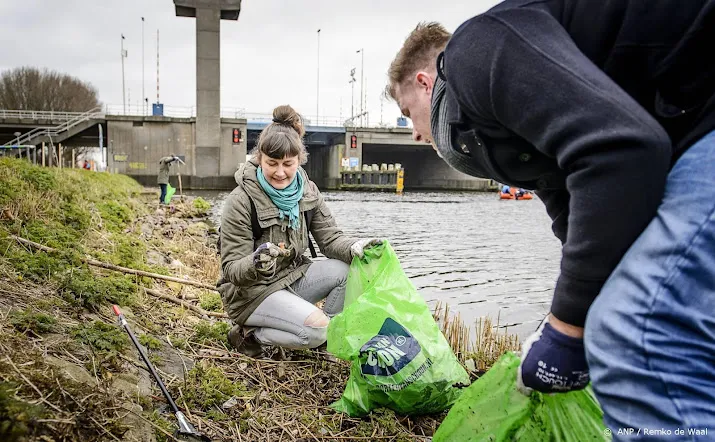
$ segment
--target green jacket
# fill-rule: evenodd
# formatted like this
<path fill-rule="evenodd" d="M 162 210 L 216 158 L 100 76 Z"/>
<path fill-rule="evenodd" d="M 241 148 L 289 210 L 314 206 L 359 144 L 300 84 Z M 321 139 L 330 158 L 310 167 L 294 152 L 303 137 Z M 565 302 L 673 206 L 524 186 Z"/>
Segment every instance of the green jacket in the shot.
<path fill-rule="evenodd" d="M 349 264 L 351 260 L 350 247 L 356 240 L 345 235 L 338 227 L 317 187 L 308 177 L 302 167 L 297 170 L 303 175 L 305 184 L 303 196 L 299 203 L 301 224 L 298 230 L 289 229 L 287 219 L 280 220 L 278 209 L 261 187 L 257 180 L 257 163 L 251 159 L 236 172 L 235 178 L 238 185 L 226 199 L 221 220 L 221 277 L 217 285 L 221 294 L 225 310 L 235 324 L 242 325 L 254 310 L 271 294 L 289 286 L 304 275 L 312 261 L 304 254 L 308 245 L 308 234 L 305 224 L 304 212 L 315 208 L 310 231 L 320 250 L 326 257 L 341 260 Z M 268 278 L 257 273 L 253 263 L 253 253 L 259 245 L 268 242 L 275 244 L 285 243 L 286 248 L 295 250 L 291 257 L 278 257 L 275 276 Z M 262 229 L 262 237 L 254 244 L 251 223 L 251 208 L 249 198 L 254 202 L 259 223 Z"/>
<path fill-rule="evenodd" d="M 160 158 L 159 163 L 159 170 L 157 182 L 159 184 L 169 184 L 169 172 L 171 163 L 176 160 L 171 156 Z"/>

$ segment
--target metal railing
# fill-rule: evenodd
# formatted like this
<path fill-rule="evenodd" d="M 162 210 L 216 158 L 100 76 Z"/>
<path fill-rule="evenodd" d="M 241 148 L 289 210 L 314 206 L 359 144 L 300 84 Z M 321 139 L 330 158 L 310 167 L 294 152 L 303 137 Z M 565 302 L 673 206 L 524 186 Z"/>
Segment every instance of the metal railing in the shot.
<path fill-rule="evenodd" d="M 57 126 L 51 127 L 39 127 L 19 136 L 5 144 L 4 146 L 16 145 L 33 144 L 31 141 L 36 138 L 44 136 L 52 137 L 70 129 L 75 126 L 85 121 L 96 119 L 103 119 L 105 115 L 101 107 L 97 107 L 93 109 L 75 116 L 76 117 Z"/>
<path fill-rule="evenodd" d="M 144 106 L 138 104 L 136 105 L 120 105 L 108 104 L 104 106 L 106 115 L 123 116 L 152 116 L 152 108 L 151 104 Z M 163 105 L 163 116 L 177 118 L 191 118 L 196 116 L 195 107 L 185 106 L 171 106 Z"/>
<path fill-rule="evenodd" d="M 30 119 L 38 121 L 46 120 L 72 122 L 78 119 L 82 119 L 88 113 L 100 113 L 104 115 L 123 116 L 152 116 L 151 104 L 145 106 L 138 104 L 124 106 L 124 105 L 107 104 L 87 112 L 66 112 L 19 110 L 0 110 L 0 119 Z M 304 125 L 310 126 L 351 127 L 382 128 L 393 128 L 398 126 L 391 124 L 370 123 L 368 118 L 360 119 L 359 116 L 343 118 L 334 116 L 321 116 L 317 118 L 311 115 L 304 115 Z M 272 113 L 260 113 L 246 112 L 245 108 L 228 107 L 220 110 L 220 118 L 246 119 L 252 122 L 265 123 L 270 123 L 272 119 Z M 163 105 L 163 116 L 177 118 L 196 118 L 196 106 L 169 106 Z M 37 129 L 49 129 L 47 127 Z"/>
<path fill-rule="evenodd" d="M 119 105 L 109 104 L 105 106 L 105 111 L 107 115 L 124 116 L 152 116 L 153 112 L 151 105 L 146 106 L 136 105 Z M 176 118 L 195 118 L 197 114 L 196 106 L 170 106 L 164 105 L 162 116 Z M 244 108 L 237 108 L 229 107 L 220 109 L 220 116 L 223 118 L 230 118 L 239 119 L 246 118 L 246 113 Z"/>
<path fill-rule="evenodd" d="M 35 111 L 33 110 L 4 110 L 0 109 L 0 119 L 22 119 L 64 121 L 73 119 L 82 114 L 82 112 Z"/>
<path fill-rule="evenodd" d="M 339 117 L 320 117 L 317 119 L 312 116 L 303 116 L 303 122 L 305 126 L 324 126 L 343 127 L 344 123 Z M 251 122 L 268 123 L 272 122 L 273 117 L 271 113 L 246 113 L 245 118 Z"/>

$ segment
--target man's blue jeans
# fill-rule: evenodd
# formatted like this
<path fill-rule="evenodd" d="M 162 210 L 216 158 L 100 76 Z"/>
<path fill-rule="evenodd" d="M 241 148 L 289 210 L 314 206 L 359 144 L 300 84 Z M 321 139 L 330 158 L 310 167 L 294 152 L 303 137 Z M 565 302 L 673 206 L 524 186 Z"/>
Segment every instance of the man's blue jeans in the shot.
<path fill-rule="evenodd" d="M 160 204 L 164 204 L 164 200 L 166 196 L 167 192 L 167 184 L 163 183 L 162 183 L 160 184 L 159 184 L 161 192 L 160 197 Z"/>
<path fill-rule="evenodd" d="M 625 255 L 590 308 L 585 327 L 585 344 L 592 382 L 597 398 L 603 408 L 605 423 L 612 431 L 614 440 L 633 440 L 633 436 L 619 436 L 618 429 L 633 428 L 640 431 L 640 438 L 702 441 L 715 439 L 715 132 L 711 132 L 688 150 L 677 162 L 668 176 L 665 194 L 657 215 Z M 688 435 L 688 430 L 708 428 L 707 436 Z M 666 435 L 656 436 L 644 430 L 666 430 Z M 683 429 L 685 434 L 676 433 L 676 429 Z"/>

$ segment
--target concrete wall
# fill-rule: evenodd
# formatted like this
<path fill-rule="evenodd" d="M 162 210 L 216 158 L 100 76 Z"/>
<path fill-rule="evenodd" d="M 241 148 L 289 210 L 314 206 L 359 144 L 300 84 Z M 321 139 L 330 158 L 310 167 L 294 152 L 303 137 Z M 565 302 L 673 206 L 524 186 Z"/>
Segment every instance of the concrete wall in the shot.
<path fill-rule="evenodd" d="M 327 171 L 331 147 L 329 146 L 321 146 L 317 147 L 312 147 L 308 148 L 308 161 L 303 166 L 311 180 L 321 189 L 326 189 L 327 179 Z"/>
<path fill-rule="evenodd" d="M 426 143 L 413 141 L 411 129 L 402 128 L 376 129 L 349 129 L 346 133 L 346 157 L 358 157 L 361 168 L 363 164 L 400 163 L 405 170 L 405 189 L 476 190 L 487 190 L 489 186 L 489 181 L 469 176 L 453 169 L 437 156 L 432 147 Z M 354 133 L 357 137 L 357 149 L 350 148 L 350 138 Z"/>
<path fill-rule="evenodd" d="M 181 165 L 182 185 L 187 188 L 204 189 L 230 189 L 236 186 L 233 175 L 239 163 L 245 159 L 246 147 L 246 120 L 222 120 L 219 136 L 219 147 L 207 152 L 200 152 L 199 163 L 208 165 L 217 172 L 213 175 L 199 174 L 201 166 L 197 167 L 197 151 L 194 143 L 195 127 L 195 119 L 185 119 L 158 117 L 116 117 L 107 121 L 107 131 L 109 154 L 109 168 L 114 172 L 130 175 L 145 185 L 155 185 L 158 172 L 158 161 L 161 157 L 173 154 L 184 157 L 185 165 Z M 232 142 L 232 131 L 234 127 L 239 128 L 243 136 L 242 142 L 236 146 Z M 171 184 L 176 187 L 178 183 L 175 176 L 178 167 L 172 165 L 171 176 Z"/>
<path fill-rule="evenodd" d="M 194 125 L 192 119 L 173 119 L 167 118 L 162 121 L 132 121 L 131 119 L 107 120 L 108 150 L 108 166 L 112 172 L 125 174 L 133 176 L 151 176 L 155 178 L 158 173 L 158 159 L 173 154 L 185 157 L 186 166 L 182 166 L 182 175 L 191 175 L 194 167 Z"/>
<path fill-rule="evenodd" d="M 221 126 L 220 152 L 219 163 L 219 175 L 222 177 L 230 177 L 231 182 L 228 188 L 235 188 L 235 181 L 233 177 L 240 163 L 244 162 L 247 154 L 247 139 L 246 120 L 236 119 L 222 119 Z M 240 144 L 234 145 L 232 139 L 232 132 L 233 128 L 238 128 L 241 132 L 242 138 Z"/>
<path fill-rule="evenodd" d="M 400 163 L 405 170 L 404 181 L 405 190 L 488 190 L 489 181 L 469 176 L 453 169 L 438 156 L 431 146 L 422 143 L 422 146 L 408 146 L 369 144 L 363 144 L 362 148 L 364 164 Z"/>
<path fill-rule="evenodd" d="M 303 166 L 310 178 L 321 190 L 334 189 L 338 189 L 340 181 L 340 162 L 345 145 L 337 145 L 335 146 L 310 146 L 308 149 L 309 154 L 307 163 Z"/>
<path fill-rule="evenodd" d="M 345 157 L 355 157 L 359 158 L 359 166 L 362 167 L 363 151 L 363 144 L 399 145 L 400 146 L 424 146 L 426 143 L 417 143 L 412 140 L 412 133 L 411 129 L 399 128 L 391 128 L 387 129 L 375 128 L 347 128 L 345 136 Z M 357 148 L 351 148 L 351 135 L 357 135 Z"/>

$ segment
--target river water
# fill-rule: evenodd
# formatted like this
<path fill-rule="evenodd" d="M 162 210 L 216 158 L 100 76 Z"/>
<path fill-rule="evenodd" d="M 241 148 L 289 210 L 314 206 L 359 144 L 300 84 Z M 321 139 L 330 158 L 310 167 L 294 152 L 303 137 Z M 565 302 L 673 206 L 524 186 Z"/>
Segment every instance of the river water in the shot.
<path fill-rule="evenodd" d="M 452 312 L 459 312 L 463 320 L 474 330 L 474 321 L 481 316 L 488 316 L 512 333 L 525 337 L 535 329 L 549 308 L 560 262 L 560 244 L 551 231 L 551 222 L 538 198 L 529 201 L 499 200 L 496 193 L 451 192 L 407 192 L 402 196 L 388 193 L 345 192 L 322 192 L 340 227 L 347 234 L 362 238 L 387 238 L 393 246 L 407 275 L 430 306 L 434 307 L 438 301 L 448 303 Z M 193 195 L 201 196 L 212 203 L 212 219 L 218 223 L 227 192 L 193 191 Z"/>

